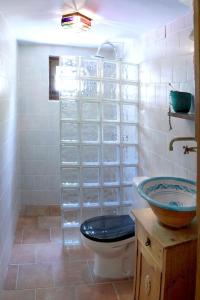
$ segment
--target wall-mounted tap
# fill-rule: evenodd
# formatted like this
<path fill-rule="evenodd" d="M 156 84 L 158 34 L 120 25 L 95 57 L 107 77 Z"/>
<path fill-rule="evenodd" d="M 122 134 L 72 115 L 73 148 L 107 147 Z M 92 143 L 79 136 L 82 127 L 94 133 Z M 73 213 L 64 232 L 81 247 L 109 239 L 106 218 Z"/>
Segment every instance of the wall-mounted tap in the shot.
<path fill-rule="evenodd" d="M 173 146 L 174 142 L 181 141 L 196 141 L 195 137 L 179 137 L 172 139 L 170 142 L 169 147 L 169 151 L 173 151 Z M 198 147 L 188 147 L 187 145 L 183 147 L 185 149 L 184 154 L 189 154 L 189 152 L 196 152 L 197 148 Z"/>
<path fill-rule="evenodd" d="M 191 152 L 196 152 L 197 151 L 197 147 L 190 147 L 186 145 L 187 146 L 183 146 L 184 152 L 184 154 L 189 154 Z"/>

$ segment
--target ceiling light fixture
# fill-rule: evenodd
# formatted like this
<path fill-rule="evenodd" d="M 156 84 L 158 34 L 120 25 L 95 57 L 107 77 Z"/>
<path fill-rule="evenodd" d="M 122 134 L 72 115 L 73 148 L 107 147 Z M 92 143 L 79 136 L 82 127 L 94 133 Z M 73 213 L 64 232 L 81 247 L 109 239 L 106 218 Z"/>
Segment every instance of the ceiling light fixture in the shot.
<path fill-rule="evenodd" d="M 91 27 L 91 23 L 92 19 L 78 12 L 74 12 L 72 13 L 63 15 L 61 21 L 61 25 L 65 28 L 70 29 L 87 30 Z"/>

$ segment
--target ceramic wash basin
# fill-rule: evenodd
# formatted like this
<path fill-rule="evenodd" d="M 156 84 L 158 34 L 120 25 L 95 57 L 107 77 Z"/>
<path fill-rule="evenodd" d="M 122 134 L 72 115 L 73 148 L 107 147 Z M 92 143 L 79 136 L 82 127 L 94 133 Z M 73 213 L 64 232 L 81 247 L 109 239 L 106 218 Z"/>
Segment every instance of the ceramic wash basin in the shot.
<path fill-rule="evenodd" d="M 156 215 L 160 222 L 168 226 L 176 228 L 180 228 L 185 226 L 189 224 L 196 215 L 196 184 L 194 181 L 181 178 L 171 177 L 152 177 L 141 182 L 138 187 L 138 191 L 141 196 L 147 201 L 153 211 Z"/>

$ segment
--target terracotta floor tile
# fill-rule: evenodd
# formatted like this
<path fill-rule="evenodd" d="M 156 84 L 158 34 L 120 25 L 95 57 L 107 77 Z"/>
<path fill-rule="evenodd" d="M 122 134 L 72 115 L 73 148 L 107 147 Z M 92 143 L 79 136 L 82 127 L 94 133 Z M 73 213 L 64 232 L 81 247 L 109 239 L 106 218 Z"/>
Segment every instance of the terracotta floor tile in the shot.
<path fill-rule="evenodd" d="M 54 283 L 56 287 L 70 285 L 74 285 L 84 283 L 91 283 L 92 279 L 89 271 L 87 263 L 79 261 L 80 262 L 73 262 L 67 263 L 69 262 L 57 263 L 53 264 L 53 271 Z"/>
<path fill-rule="evenodd" d="M 50 214 L 50 210 L 49 205 L 45 205 L 41 206 L 43 205 L 37 205 L 39 206 L 35 206 L 37 212 L 37 216 L 48 216 Z"/>
<path fill-rule="evenodd" d="M 50 231 L 47 229 L 43 229 L 29 228 L 25 228 L 23 234 L 23 242 L 24 244 L 39 243 L 46 243 L 50 242 Z"/>
<path fill-rule="evenodd" d="M 61 226 L 61 217 L 57 216 L 40 216 L 42 217 L 38 217 L 38 227 L 41 228 L 48 229 L 52 227 L 57 227 Z"/>
<path fill-rule="evenodd" d="M 35 300 L 35 290 L 16 290 L 12 291 L 4 291 L 1 293 L 0 294 L 0 299 L 3 300 Z"/>
<path fill-rule="evenodd" d="M 65 251 L 62 245 L 63 244 L 52 244 L 54 243 L 48 244 L 49 243 L 45 244 L 37 245 L 36 258 L 37 262 L 57 262 L 70 259 L 68 254 L 67 251 Z"/>
<path fill-rule="evenodd" d="M 117 293 L 120 299 L 121 300 L 131 300 L 131 298 L 133 290 L 133 280 L 127 280 L 125 281 L 115 282 L 113 283 L 115 287 Z"/>
<path fill-rule="evenodd" d="M 38 288 L 53 287 L 53 285 L 52 266 L 49 264 L 32 264 L 28 265 L 21 265 L 19 266 L 19 270 L 17 282 L 17 289 L 27 289 Z"/>
<path fill-rule="evenodd" d="M 60 226 L 58 227 L 54 227 L 50 228 L 50 232 L 51 242 L 56 243 L 62 243 L 62 228 L 61 230 Z"/>
<path fill-rule="evenodd" d="M 23 235 L 23 229 L 17 229 L 15 233 L 14 244 L 21 244 L 22 243 Z"/>
<path fill-rule="evenodd" d="M 118 299 L 114 290 L 112 284 L 108 283 L 107 284 L 103 284 L 87 285 L 78 286 L 76 289 L 76 296 L 78 300 L 118 300 Z"/>
<path fill-rule="evenodd" d="M 130 296 L 132 292 L 132 281 L 124 280 L 111 282 L 111 279 L 104 279 L 95 277 L 92 273 L 93 263 L 93 252 L 82 246 L 72 246 L 65 248 L 65 252 L 63 252 L 62 241 L 62 232 L 58 222 L 59 218 L 56 216 L 40 217 L 20 217 L 16 234 L 16 243 L 13 248 L 11 260 L 12 265 L 9 266 L 6 278 L 4 284 L 5 291 L 0 296 L 0 300 L 95 300 L 131 300 Z M 69 240 L 74 233 L 74 231 L 69 234 Z M 37 289 L 35 299 L 35 291 L 32 289 Z M 79 232 L 77 230 L 77 236 L 80 236 Z"/>
<path fill-rule="evenodd" d="M 59 288 L 41 289 L 37 289 L 36 292 L 36 300 L 75 300 L 75 288 L 73 287 L 63 287 Z"/>
<path fill-rule="evenodd" d="M 16 244 L 13 248 L 11 257 L 10 262 L 10 264 L 20 264 L 31 263 L 35 263 L 36 259 L 36 249 L 34 245 Z"/>
<path fill-rule="evenodd" d="M 75 260 L 73 261 L 80 260 L 84 260 L 93 259 L 94 256 L 91 250 L 83 246 L 68 246 L 70 247 L 66 247 L 67 251 L 69 254 L 70 260 Z"/>
<path fill-rule="evenodd" d="M 24 215 L 27 216 L 48 216 L 49 214 L 49 206 L 35 205 L 27 205 L 26 207 L 25 205 L 24 211 Z"/>
<path fill-rule="evenodd" d="M 38 221 L 37 217 L 32 217 L 23 216 L 19 217 L 19 219 L 17 225 L 17 229 L 32 228 L 37 228 Z"/>
<path fill-rule="evenodd" d="M 60 216 L 61 214 L 61 210 L 59 205 L 54 205 L 49 207 L 51 217 L 52 216 Z"/>
<path fill-rule="evenodd" d="M 4 282 L 3 288 L 6 290 L 12 290 L 16 288 L 16 283 L 18 270 L 18 266 L 16 265 L 9 265 L 7 271 L 6 276 Z"/>

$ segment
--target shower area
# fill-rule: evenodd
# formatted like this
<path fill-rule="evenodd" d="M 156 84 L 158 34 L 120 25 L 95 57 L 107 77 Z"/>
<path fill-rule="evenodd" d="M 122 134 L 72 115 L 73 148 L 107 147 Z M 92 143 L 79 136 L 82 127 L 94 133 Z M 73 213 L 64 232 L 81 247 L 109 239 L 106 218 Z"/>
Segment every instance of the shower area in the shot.
<path fill-rule="evenodd" d="M 138 153 L 138 100 L 139 96 L 138 73 L 138 65 L 131 64 L 120 59 L 108 60 L 100 56 L 98 50 L 96 58 L 74 57 L 61 57 L 59 71 L 60 107 L 60 167 L 61 189 L 62 224 L 64 245 L 75 245 L 80 243 L 79 227 L 84 220 L 99 215 L 128 213 L 133 203 L 132 192 L 132 180 L 137 175 Z"/>

